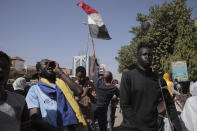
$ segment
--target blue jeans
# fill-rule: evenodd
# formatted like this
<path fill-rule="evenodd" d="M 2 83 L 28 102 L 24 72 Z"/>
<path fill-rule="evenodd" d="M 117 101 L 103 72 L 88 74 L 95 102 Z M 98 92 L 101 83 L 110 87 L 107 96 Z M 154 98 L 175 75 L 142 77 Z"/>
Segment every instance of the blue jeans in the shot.
<path fill-rule="evenodd" d="M 97 107 L 94 113 L 95 120 L 98 120 L 99 130 L 100 131 L 107 131 L 107 107 Z"/>

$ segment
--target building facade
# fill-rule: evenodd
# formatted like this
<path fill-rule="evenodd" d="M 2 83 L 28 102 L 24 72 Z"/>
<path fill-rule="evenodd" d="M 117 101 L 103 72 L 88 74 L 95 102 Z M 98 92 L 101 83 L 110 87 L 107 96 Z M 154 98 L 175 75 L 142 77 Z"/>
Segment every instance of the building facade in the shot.
<path fill-rule="evenodd" d="M 21 58 L 17 56 L 16 57 L 12 57 L 10 58 L 11 60 L 11 65 L 10 74 L 10 78 L 15 78 L 20 77 L 25 75 L 25 69 L 24 62 L 26 61 Z"/>
<path fill-rule="evenodd" d="M 12 66 L 15 70 L 16 71 L 20 72 L 24 72 L 25 70 L 24 63 L 25 61 L 21 58 L 17 56 L 15 57 L 13 57 L 11 58 Z"/>
<path fill-rule="evenodd" d="M 90 75 L 90 69 L 92 60 L 92 56 L 80 55 L 82 56 L 75 56 L 73 57 L 72 72 L 72 76 L 75 77 L 76 75 L 76 68 L 80 66 L 81 66 L 85 67 L 86 71 L 86 76 L 89 77 Z M 95 72 L 98 73 L 99 67 L 98 66 L 94 66 L 97 68 L 95 68 Z"/>

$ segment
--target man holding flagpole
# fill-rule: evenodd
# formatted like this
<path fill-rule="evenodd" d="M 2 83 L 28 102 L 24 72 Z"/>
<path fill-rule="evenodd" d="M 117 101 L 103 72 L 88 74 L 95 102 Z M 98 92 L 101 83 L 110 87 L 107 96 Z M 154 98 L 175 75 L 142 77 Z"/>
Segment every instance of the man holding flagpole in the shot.
<path fill-rule="evenodd" d="M 101 131 L 107 131 L 107 111 L 109 103 L 115 93 L 118 97 L 119 95 L 119 91 L 116 87 L 111 84 L 113 77 L 112 73 L 108 71 L 109 72 L 105 72 L 103 78 L 99 78 L 97 77 L 95 71 L 94 73 L 95 68 L 95 64 L 97 64 L 98 65 L 95 54 L 95 51 L 93 38 L 96 38 L 105 40 L 109 40 L 111 39 L 108 32 L 106 27 L 99 12 L 94 9 L 85 3 L 84 2 L 80 2 L 76 5 L 82 8 L 86 13 L 88 16 L 88 22 L 90 35 L 92 40 L 93 52 L 93 58 L 91 67 L 90 72 L 91 80 L 92 78 L 95 87 L 97 96 L 96 109 L 94 113 L 94 116 L 97 121 L 98 119 L 99 129 Z"/>
<path fill-rule="evenodd" d="M 90 75 L 93 81 L 96 91 L 97 99 L 96 104 L 96 108 L 94 114 L 95 120 L 98 120 L 99 127 L 99 131 L 107 131 L 107 110 L 110 102 L 113 96 L 116 95 L 118 98 L 119 94 L 119 89 L 115 86 L 111 84 L 113 79 L 113 76 L 111 72 L 110 71 L 106 71 L 103 76 L 102 78 L 98 78 L 94 70 L 95 70 L 95 65 L 97 62 L 97 60 L 94 54 L 93 57 L 91 68 L 90 71 Z"/>

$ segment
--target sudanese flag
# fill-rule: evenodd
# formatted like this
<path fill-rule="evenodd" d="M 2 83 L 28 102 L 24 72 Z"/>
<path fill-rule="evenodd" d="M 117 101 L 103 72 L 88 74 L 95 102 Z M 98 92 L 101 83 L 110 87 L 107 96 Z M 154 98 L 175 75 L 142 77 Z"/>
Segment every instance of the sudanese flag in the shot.
<path fill-rule="evenodd" d="M 111 39 L 108 32 L 106 27 L 104 23 L 100 14 L 96 10 L 92 8 L 88 5 L 83 2 L 80 2 L 76 5 L 80 7 L 87 13 L 88 17 L 88 22 L 90 34 L 92 38 L 97 38 L 102 39 L 109 40 Z"/>

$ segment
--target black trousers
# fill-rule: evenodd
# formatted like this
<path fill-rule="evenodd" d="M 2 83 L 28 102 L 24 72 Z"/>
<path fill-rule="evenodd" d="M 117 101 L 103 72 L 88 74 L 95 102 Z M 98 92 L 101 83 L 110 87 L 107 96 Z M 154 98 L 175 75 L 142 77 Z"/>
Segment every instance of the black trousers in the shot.
<path fill-rule="evenodd" d="M 107 131 L 107 107 L 96 107 L 96 109 L 94 113 L 94 117 L 97 121 L 98 119 L 99 131 Z"/>

